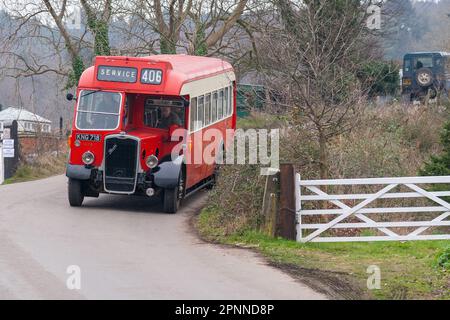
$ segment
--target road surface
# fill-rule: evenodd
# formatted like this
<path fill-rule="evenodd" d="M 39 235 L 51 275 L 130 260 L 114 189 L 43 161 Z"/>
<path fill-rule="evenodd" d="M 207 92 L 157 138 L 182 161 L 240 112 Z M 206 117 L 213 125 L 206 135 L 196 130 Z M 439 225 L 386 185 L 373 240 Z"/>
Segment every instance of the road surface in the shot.
<path fill-rule="evenodd" d="M 63 175 L 47 179 L 11 185 L 0 186 L 0 299 L 322 299 L 326 298 L 281 271 L 266 265 L 262 259 L 249 250 L 226 248 L 206 243 L 198 239 L 192 231 L 188 221 L 200 207 L 206 195 L 202 192 L 188 199 L 177 216 L 160 213 L 161 207 L 152 200 L 136 197 L 101 195 L 99 199 L 87 198 L 82 208 L 70 208 L 66 196 L 67 180 Z M 66 272 L 69 266 L 79 266 L 81 290 L 68 290 L 67 279 L 75 274 Z"/>

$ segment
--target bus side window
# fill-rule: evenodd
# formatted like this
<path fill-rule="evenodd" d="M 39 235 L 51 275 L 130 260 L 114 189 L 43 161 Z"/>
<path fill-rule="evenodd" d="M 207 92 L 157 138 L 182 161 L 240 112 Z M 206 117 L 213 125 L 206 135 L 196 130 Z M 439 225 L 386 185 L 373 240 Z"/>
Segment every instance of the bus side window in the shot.
<path fill-rule="evenodd" d="M 124 111 L 123 124 L 124 127 L 128 125 L 132 125 L 133 120 L 132 116 L 133 106 L 134 100 L 132 96 L 128 95 L 126 95 L 125 107 Z"/>
<path fill-rule="evenodd" d="M 198 102 L 197 123 L 196 129 L 201 129 L 204 125 L 204 96 L 202 96 L 198 98 Z"/>
<path fill-rule="evenodd" d="M 212 121 L 213 123 L 217 121 L 217 92 L 215 92 L 213 93 L 212 104 Z"/>
<path fill-rule="evenodd" d="M 206 96 L 205 94 L 205 126 L 209 125 L 211 122 L 211 94 L 207 94 Z"/>
<path fill-rule="evenodd" d="M 197 98 L 193 98 L 191 99 L 190 108 L 190 130 L 191 132 L 195 131 L 195 123 L 197 116 Z"/>
<path fill-rule="evenodd" d="M 228 100 L 228 108 L 227 113 L 229 117 L 232 113 L 232 87 L 229 87 L 227 98 Z"/>
<path fill-rule="evenodd" d="M 223 89 L 219 91 L 218 104 L 218 120 L 221 120 L 223 117 Z"/>
<path fill-rule="evenodd" d="M 234 112 L 234 93 L 233 86 L 230 86 L 230 114 L 231 116 Z"/>
<path fill-rule="evenodd" d="M 224 119 L 227 115 L 228 117 L 228 104 L 229 106 L 228 101 L 229 89 L 230 88 L 226 87 L 224 93 L 224 98 L 223 96 L 224 103 L 223 107 L 224 111 L 223 110 L 224 115 Z"/>

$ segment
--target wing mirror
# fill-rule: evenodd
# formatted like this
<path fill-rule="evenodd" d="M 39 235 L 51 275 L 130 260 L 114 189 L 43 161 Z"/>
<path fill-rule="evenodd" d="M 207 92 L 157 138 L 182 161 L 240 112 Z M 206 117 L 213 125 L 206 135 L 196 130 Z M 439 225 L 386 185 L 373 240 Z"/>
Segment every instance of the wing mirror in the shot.
<path fill-rule="evenodd" d="M 67 93 L 66 95 L 66 99 L 69 101 L 75 100 L 76 102 L 76 97 L 71 93 Z"/>

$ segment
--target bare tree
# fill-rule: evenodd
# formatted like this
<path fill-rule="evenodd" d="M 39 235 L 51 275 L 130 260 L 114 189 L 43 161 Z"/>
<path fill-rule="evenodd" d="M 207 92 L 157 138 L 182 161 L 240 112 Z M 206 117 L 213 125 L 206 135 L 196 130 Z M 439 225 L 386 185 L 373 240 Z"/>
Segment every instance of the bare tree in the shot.
<path fill-rule="evenodd" d="M 64 23 L 63 24 L 63 19 L 66 14 L 67 0 L 63 0 L 60 6 L 59 13 L 56 12 L 56 9 L 49 0 L 42 0 L 49 13 L 53 19 L 58 29 L 64 40 L 66 48 L 69 53 L 71 60 L 72 65 L 72 69 L 68 75 L 68 80 L 67 87 L 72 87 L 77 84 L 80 77 L 85 68 L 83 60 L 80 54 L 81 46 L 76 46 Z"/>
<path fill-rule="evenodd" d="M 176 48 L 180 38 L 180 33 L 183 23 L 185 23 L 190 11 L 192 7 L 192 0 L 184 1 L 186 0 L 169 0 L 166 7 L 168 18 L 167 23 L 163 12 L 164 8 L 162 2 L 159 0 L 154 0 L 153 7 L 152 5 L 155 14 L 157 30 L 160 35 L 160 47 L 161 53 L 176 53 Z"/>
<path fill-rule="evenodd" d="M 209 0 L 134 0 L 128 8 L 130 15 L 138 17 L 159 35 L 160 52 L 173 54 L 182 51 L 186 52 L 190 54 L 201 55 L 213 54 L 218 52 L 217 47 L 227 47 L 221 42 L 232 38 L 233 28 L 237 27 L 240 18 L 245 10 L 248 0 L 231 0 L 225 1 Z"/>
<path fill-rule="evenodd" d="M 365 89 L 358 80 L 357 73 L 363 63 L 371 58 L 371 49 L 370 37 L 366 31 L 366 4 L 358 0 L 312 0 L 297 2 L 286 0 L 275 0 L 274 4 L 278 11 L 280 19 L 278 24 L 273 25 L 261 36 L 259 49 L 263 73 L 267 84 L 285 98 L 294 123 L 310 126 L 315 134 L 319 147 L 318 164 L 321 178 L 328 177 L 328 158 L 327 145 L 332 138 L 350 129 L 357 122 Z"/>
<path fill-rule="evenodd" d="M 211 54 L 211 50 L 217 53 L 221 47 L 226 46 L 221 42 L 233 39 L 228 33 L 234 28 L 238 26 L 238 22 L 245 10 L 248 0 L 223 1 L 213 0 L 208 1 L 199 1 L 195 3 L 190 13 L 190 16 L 193 22 L 193 29 L 187 28 L 185 32 L 186 37 L 189 42 L 188 51 L 190 54 L 201 55 L 207 55 Z"/>

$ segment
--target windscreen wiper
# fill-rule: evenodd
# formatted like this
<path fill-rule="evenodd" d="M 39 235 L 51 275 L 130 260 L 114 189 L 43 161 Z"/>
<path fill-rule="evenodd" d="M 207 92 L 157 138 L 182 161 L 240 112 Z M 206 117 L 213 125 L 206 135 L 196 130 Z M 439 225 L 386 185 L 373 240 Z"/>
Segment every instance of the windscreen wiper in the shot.
<path fill-rule="evenodd" d="M 94 93 L 100 92 L 104 90 L 101 89 L 98 89 L 98 90 L 91 91 L 85 94 L 81 95 L 81 97 L 79 98 L 85 97 Z"/>

